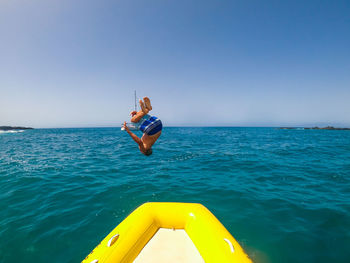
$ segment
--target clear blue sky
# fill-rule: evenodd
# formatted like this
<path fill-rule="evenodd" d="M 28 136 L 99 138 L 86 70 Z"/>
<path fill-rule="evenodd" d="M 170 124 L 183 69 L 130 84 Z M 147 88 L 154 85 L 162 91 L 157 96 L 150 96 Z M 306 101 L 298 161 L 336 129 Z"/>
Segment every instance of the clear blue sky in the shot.
<path fill-rule="evenodd" d="M 96 1 L 82 0 L 1 0 L 0 5 L 0 125 L 23 125 L 41 127 L 117 126 L 129 118 L 127 113 L 134 108 L 133 91 L 137 90 L 139 97 L 150 96 L 154 107 L 153 114 L 161 118 L 165 125 L 198 125 L 261 126 L 330 124 L 350 127 L 350 1 L 263 1 L 243 0 L 239 1 L 143 0 L 100 0 Z"/>

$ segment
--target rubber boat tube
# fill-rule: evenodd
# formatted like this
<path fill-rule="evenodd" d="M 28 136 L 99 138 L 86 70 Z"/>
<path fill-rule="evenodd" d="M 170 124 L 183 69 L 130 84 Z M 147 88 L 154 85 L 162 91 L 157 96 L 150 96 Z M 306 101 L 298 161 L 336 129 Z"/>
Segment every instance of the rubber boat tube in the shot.
<path fill-rule="evenodd" d="M 83 263 L 100 263 L 133 262 L 147 245 L 154 237 L 159 229 L 185 230 L 187 234 L 202 258 L 207 263 L 211 263 L 242 262 L 240 263 L 252 262 L 235 239 L 209 210 L 201 204 L 187 203 L 145 203 L 136 209 L 109 234 L 102 241 L 83 261 Z M 154 252 L 153 259 L 157 258 L 157 251 Z M 179 254 L 184 253 L 179 250 Z"/>

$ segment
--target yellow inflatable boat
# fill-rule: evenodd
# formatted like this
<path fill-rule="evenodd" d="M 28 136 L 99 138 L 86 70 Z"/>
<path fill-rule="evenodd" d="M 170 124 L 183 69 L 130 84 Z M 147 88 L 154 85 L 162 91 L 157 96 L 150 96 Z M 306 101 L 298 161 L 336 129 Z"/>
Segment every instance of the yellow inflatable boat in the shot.
<path fill-rule="evenodd" d="M 211 212 L 201 204 L 185 203 L 145 203 L 139 207 L 133 212 L 112 231 L 83 261 L 83 263 L 116 263 L 121 262 L 125 263 L 129 262 L 142 263 L 161 263 L 186 262 L 195 263 L 199 262 L 214 263 L 252 262 L 235 239 L 232 236 Z"/>

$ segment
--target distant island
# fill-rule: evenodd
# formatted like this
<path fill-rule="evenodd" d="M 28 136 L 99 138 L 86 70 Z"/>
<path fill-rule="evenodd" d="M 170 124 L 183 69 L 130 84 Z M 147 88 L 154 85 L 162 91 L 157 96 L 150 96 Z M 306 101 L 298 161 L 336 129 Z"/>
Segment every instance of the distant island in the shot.
<path fill-rule="evenodd" d="M 27 127 L 11 126 L 0 126 L 0 130 L 4 131 L 19 130 L 24 130 L 33 129 L 35 128 Z"/>
<path fill-rule="evenodd" d="M 316 126 L 317 127 L 306 127 L 302 128 L 298 127 L 281 127 L 278 129 L 297 129 L 314 130 L 350 130 L 350 128 L 338 128 L 331 126 L 329 126 L 321 128 Z"/>

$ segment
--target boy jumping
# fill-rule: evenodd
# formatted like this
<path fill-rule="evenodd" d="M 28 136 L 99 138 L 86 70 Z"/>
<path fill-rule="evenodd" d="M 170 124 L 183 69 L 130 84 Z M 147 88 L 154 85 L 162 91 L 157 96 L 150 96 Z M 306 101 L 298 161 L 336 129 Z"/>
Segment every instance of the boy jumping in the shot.
<path fill-rule="evenodd" d="M 131 121 L 139 130 L 143 132 L 143 136 L 140 138 L 130 131 L 129 126 L 128 128 L 125 121 L 123 127 L 131 137 L 139 146 L 140 152 L 147 156 L 152 155 L 152 148 L 151 148 L 156 141 L 160 137 L 162 128 L 162 124 L 161 120 L 154 116 L 150 116 L 148 113 L 152 110 L 150 99 L 148 97 L 144 97 L 143 100 L 139 101 L 141 109 L 139 112 L 133 111 L 129 114 L 132 116 Z"/>

